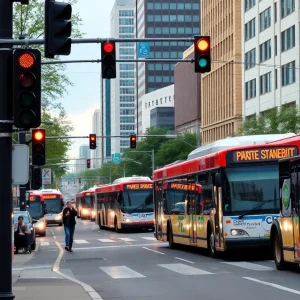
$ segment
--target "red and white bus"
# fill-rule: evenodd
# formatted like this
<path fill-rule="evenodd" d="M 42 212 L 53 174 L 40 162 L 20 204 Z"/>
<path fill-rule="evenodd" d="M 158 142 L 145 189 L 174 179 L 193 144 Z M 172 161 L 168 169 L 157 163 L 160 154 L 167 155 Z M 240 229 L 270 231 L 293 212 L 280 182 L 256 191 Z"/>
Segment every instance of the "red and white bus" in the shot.
<path fill-rule="evenodd" d="M 95 220 L 96 213 L 95 208 L 95 188 L 91 188 L 87 190 L 77 193 L 76 198 L 76 206 L 78 213 L 78 217 L 82 219 L 90 219 L 91 221 Z"/>
<path fill-rule="evenodd" d="M 116 232 L 125 229 L 133 228 L 148 229 L 154 230 L 153 194 L 153 181 L 148 177 L 141 177 L 135 176 L 133 177 L 126 177 L 115 180 L 113 184 L 104 185 L 96 188 L 95 193 L 97 201 L 96 204 L 97 207 L 96 220 L 100 228 L 105 227 L 114 228 Z"/>
<path fill-rule="evenodd" d="M 281 141 L 270 144 L 258 144 L 254 139 L 261 140 L 259 136 L 244 136 L 225 139 L 199 148 L 192 152 L 191 159 L 155 170 L 154 174 L 155 196 L 154 194 L 156 236 L 157 240 L 168 241 L 171 247 L 177 244 L 185 244 L 209 249 L 213 258 L 220 252 L 243 247 L 270 247 L 270 228 L 273 220 L 279 217 L 279 194 L 278 159 L 297 155 L 300 150 L 300 140 L 286 144 Z M 173 182 L 179 180 L 187 185 L 186 193 L 172 191 L 165 194 L 164 186 Z M 202 197 L 196 197 L 192 187 L 196 185 L 202 185 Z M 184 210 L 178 215 L 175 210 L 177 203 L 184 203 Z M 232 146 L 236 141 L 249 146 Z M 272 137 L 264 136 L 265 141 L 272 141 Z M 173 196 L 180 193 L 180 197 Z M 204 205 L 200 205 L 202 200 Z"/>

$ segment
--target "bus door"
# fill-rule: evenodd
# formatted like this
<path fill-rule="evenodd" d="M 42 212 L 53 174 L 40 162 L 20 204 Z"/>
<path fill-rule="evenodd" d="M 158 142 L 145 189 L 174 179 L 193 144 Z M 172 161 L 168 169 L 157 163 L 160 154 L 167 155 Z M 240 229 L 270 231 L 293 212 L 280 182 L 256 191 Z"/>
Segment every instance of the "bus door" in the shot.
<path fill-rule="evenodd" d="M 188 197 L 189 197 L 189 230 L 190 240 L 190 244 L 196 244 L 197 242 L 197 230 L 196 211 L 196 205 L 195 193 L 194 193 L 191 191 Z"/>
<path fill-rule="evenodd" d="M 296 193 L 294 201 L 295 201 L 293 205 L 295 207 L 293 215 L 294 239 L 295 251 L 295 259 L 296 261 L 300 261 L 300 226 L 299 222 L 300 216 L 300 165 L 298 165 L 297 168 L 297 186 Z"/>

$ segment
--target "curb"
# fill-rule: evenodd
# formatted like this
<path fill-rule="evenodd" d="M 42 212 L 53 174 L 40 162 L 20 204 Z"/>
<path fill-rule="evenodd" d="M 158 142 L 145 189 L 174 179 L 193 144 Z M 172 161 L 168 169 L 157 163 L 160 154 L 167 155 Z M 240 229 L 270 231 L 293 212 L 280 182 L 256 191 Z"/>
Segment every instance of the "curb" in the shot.
<path fill-rule="evenodd" d="M 92 287 L 85 283 L 71 277 L 59 271 L 59 268 L 60 264 L 63 254 L 64 251 L 60 244 L 57 242 L 55 242 L 57 246 L 59 249 L 59 254 L 53 266 L 52 271 L 61 276 L 81 286 L 88 294 L 91 298 L 93 300 L 103 300 L 103 299 Z"/>

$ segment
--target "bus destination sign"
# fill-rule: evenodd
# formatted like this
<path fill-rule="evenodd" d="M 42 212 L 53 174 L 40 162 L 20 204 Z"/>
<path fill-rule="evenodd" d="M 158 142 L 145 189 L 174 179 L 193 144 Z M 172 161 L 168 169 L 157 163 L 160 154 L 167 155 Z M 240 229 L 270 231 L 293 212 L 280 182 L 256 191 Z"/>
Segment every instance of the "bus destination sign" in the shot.
<path fill-rule="evenodd" d="M 147 189 L 151 189 L 153 188 L 153 184 L 151 183 L 137 183 L 133 184 L 129 184 L 125 185 L 125 188 L 129 189 L 127 190 L 132 190 Z"/>
<path fill-rule="evenodd" d="M 197 191 L 200 189 L 196 186 L 198 185 L 193 184 L 189 184 L 175 183 L 171 183 L 170 185 L 170 189 L 181 190 Z"/>
<path fill-rule="evenodd" d="M 57 197 L 58 196 L 54 194 L 52 195 L 43 195 L 44 199 L 56 199 Z"/>
<path fill-rule="evenodd" d="M 284 147 L 261 148 L 257 149 L 251 149 L 234 151 L 232 152 L 233 158 L 233 162 L 237 163 L 248 162 L 270 161 L 276 161 L 280 159 L 291 157 L 298 155 L 297 147 L 290 146 L 290 147 L 286 146 L 282 146 Z"/>

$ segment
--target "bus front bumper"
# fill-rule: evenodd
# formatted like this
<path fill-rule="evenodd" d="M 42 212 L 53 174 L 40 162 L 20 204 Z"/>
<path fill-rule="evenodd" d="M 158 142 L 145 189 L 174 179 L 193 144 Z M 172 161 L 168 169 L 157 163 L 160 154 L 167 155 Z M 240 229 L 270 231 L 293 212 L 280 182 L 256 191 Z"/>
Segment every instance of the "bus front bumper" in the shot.
<path fill-rule="evenodd" d="M 227 238 L 226 240 L 225 238 L 225 246 L 226 250 L 230 250 L 244 248 L 266 248 L 270 247 L 270 238 L 257 238 L 237 239 L 231 239 Z"/>
<path fill-rule="evenodd" d="M 148 222 L 123 222 L 121 223 L 121 227 L 125 229 L 127 228 L 148 229 L 154 229 L 154 222 L 152 221 Z"/>

